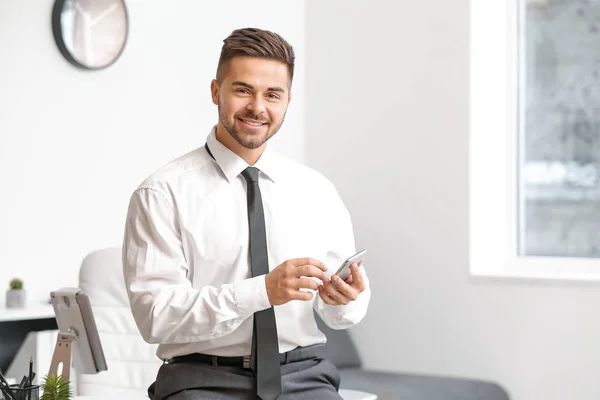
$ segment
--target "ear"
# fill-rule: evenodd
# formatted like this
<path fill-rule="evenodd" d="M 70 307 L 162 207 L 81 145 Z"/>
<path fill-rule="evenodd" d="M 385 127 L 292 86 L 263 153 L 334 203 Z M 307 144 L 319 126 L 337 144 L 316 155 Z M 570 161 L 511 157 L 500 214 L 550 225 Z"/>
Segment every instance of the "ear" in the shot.
<path fill-rule="evenodd" d="M 218 105 L 219 103 L 218 99 L 219 87 L 218 82 L 214 78 L 211 82 L 211 94 L 212 100 L 215 105 Z"/>

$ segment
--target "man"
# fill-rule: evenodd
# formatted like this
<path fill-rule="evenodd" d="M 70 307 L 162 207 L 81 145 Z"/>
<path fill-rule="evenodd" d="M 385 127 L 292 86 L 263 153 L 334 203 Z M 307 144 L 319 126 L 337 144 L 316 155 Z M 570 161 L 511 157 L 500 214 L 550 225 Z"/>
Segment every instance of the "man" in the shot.
<path fill-rule="evenodd" d="M 127 216 L 123 251 L 124 275 L 134 318 L 143 337 L 148 343 L 159 343 L 157 355 L 165 361 L 148 391 L 152 400 L 210 399 L 338 399 L 339 374 L 334 365 L 323 358 L 325 337 L 317 328 L 312 309 L 333 329 L 345 329 L 359 322 L 365 316 L 370 296 L 369 284 L 362 263 L 354 264 L 346 282 L 333 275 L 343 260 L 355 253 L 352 224 L 349 215 L 333 185 L 320 174 L 269 149 L 266 142 L 281 128 L 290 100 L 294 66 L 293 48 L 277 34 L 259 29 L 237 29 L 224 41 L 215 79 L 211 83 L 212 100 L 218 107 L 218 124 L 211 130 L 205 145 L 171 162 L 143 182 L 131 197 Z"/>

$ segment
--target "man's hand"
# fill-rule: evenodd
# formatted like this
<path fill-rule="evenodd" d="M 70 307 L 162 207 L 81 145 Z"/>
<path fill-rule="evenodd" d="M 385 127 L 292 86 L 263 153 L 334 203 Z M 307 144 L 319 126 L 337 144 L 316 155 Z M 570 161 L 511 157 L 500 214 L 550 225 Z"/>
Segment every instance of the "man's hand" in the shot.
<path fill-rule="evenodd" d="M 325 283 L 319 287 L 319 294 L 321 298 L 326 304 L 333 305 L 345 305 L 357 299 L 359 294 L 365 290 L 365 286 L 362 274 L 359 268 L 362 264 L 362 259 L 358 264 L 354 263 L 351 266 L 351 274 L 345 282 L 336 275 L 332 275 L 331 282 Z"/>
<path fill-rule="evenodd" d="M 328 268 L 321 262 L 311 258 L 299 258 L 285 261 L 266 275 L 266 288 L 269 300 L 272 305 L 279 305 L 284 304 L 292 300 L 300 300 L 307 301 L 313 299 L 313 294 L 309 292 L 300 291 L 300 289 L 307 289 L 318 290 L 319 284 L 310 277 L 319 278 L 323 283 L 329 283 L 329 279 L 325 276 L 324 272 Z"/>

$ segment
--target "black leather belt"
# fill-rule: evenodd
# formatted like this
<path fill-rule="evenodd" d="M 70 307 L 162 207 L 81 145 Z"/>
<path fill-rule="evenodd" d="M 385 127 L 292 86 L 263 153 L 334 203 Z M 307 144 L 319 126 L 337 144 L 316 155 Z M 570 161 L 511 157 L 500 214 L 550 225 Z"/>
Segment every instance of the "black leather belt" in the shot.
<path fill-rule="evenodd" d="M 178 356 L 166 361 L 167 364 L 186 363 L 194 362 L 216 366 L 232 366 L 247 369 L 251 368 L 249 355 L 245 356 L 236 356 L 232 357 L 211 355 L 198 353 L 187 354 L 189 355 Z M 320 344 L 306 347 L 299 347 L 288 352 L 280 354 L 280 363 L 284 364 L 322 357 L 325 355 L 325 345 Z"/>
<path fill-rule="evenodd" d="M 183 363 L 199 363 L 217 366 L 232 366 L 250 369 L 250 356 L 227 357 L 221 356 L 215 356 L 198 353 L 193 353 L 191 354 L 175 357 L 167 361 L 168 364 Z"/>

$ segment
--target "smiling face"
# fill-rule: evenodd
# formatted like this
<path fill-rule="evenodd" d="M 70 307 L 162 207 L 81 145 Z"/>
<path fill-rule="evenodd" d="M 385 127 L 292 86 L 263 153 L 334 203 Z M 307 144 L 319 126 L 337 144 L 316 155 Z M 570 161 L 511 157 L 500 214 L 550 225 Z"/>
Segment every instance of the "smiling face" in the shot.
<path fill-rule="evenodd" d="M 217 139 L 227 147 L 244 158 L 242 154 L 248 151 L 258 150 L 262 152 L 266 143 L 280 128 L 283 122 L 291 96 L 289 89 L 290 83 L 288 68 L 285 64 L 279 61 L 256 57 L 238 56 L 231 59 L 223 68 L 220 81 L 212 80 L 211 89 L 213 103 L 218 105 L 219 117 L 219 123 L 217 129 Z"/>

